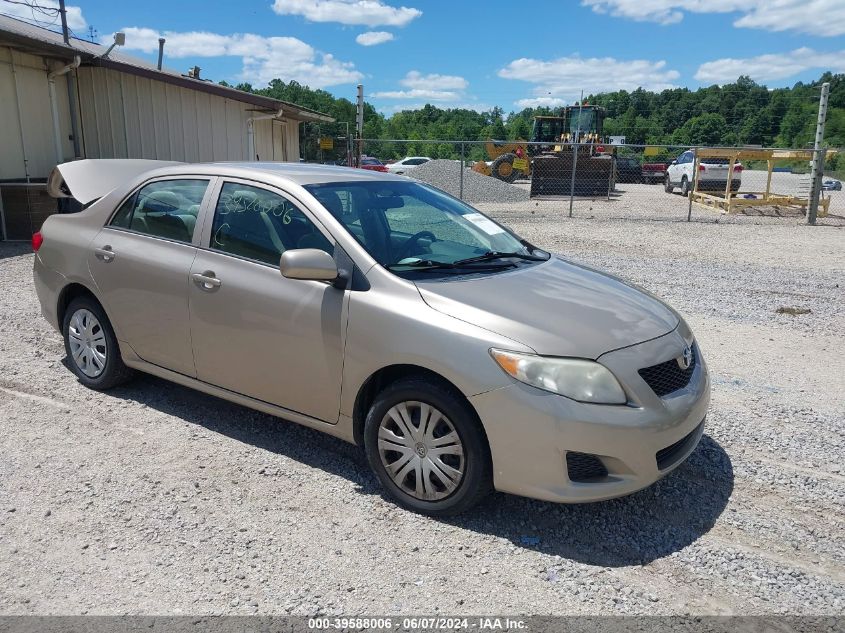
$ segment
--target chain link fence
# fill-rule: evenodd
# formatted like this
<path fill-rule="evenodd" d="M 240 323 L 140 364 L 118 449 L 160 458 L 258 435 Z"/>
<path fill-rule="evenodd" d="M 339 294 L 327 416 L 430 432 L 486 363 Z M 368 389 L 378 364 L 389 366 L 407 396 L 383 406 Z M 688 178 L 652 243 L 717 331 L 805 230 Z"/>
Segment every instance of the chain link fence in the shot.
<path fill-rule="evenodd" d="M 809 149 L 774 149 L 754 147 L 695 147 L 675 145 L 646 145 L 586 143 L 557 144 L 516 141 L 496 142 L 403 139 L 399 140 L 362 140 L 362 155 L 380 159 L 392 171 L 427 182 L 479 208 L 493 212 L 511 209 L 528 211 L 538 208 L 572 217 L 643 218 L 686 220 L 712 218 L 724 214 L 749 216 L 806 218 L 817 207 L 818 217 L 833 216 L 845 219 L 845 192 L 841 192 L 840 162 L 845 169 L 845 157 L 837 150 L 823 150 L 822 171 L 813 179 L 814 151 Z M 429 157 L 430 161 L 417 166 L 390 165 L 408 156 Z"/>

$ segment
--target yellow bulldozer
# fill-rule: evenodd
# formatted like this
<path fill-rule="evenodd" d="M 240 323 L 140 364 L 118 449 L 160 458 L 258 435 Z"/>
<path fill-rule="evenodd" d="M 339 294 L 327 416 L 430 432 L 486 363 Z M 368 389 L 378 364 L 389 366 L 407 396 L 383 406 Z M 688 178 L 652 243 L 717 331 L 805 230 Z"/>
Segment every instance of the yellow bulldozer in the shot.
<path fill-rule="evenodd" d="M 475 171 L 511 183 L 521 177 L 531 177 L 531 197 L 570 195 L 586 195 L 607 194 L 615 185 L 615 148 L 604 141 L 602 134 L 606 110 L 598 106 L 585 104 L 562 108 L 558 116 L 538 116 L 534 118 L 530 145 L 524 141 L 504 142 L 490 141 L 485 146 L 491 162 L 478 161 L 473 167 Z M 573 177 L 573 164 L 576 160 L 575 168 Z"/>

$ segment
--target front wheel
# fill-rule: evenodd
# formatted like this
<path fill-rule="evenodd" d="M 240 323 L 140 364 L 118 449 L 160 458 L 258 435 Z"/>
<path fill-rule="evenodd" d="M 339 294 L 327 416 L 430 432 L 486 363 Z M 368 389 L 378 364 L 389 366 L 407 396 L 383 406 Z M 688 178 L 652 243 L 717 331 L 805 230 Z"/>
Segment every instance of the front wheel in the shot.
<path fill-rule="evenodd" d="M 674 188 L 671 182 L 670 176 L 667 174 L 665 178 L 664 185 L 664 189 L 666 193 L 673 193 Z"/>
<path fill-rule="evenodd" d="M 681 183 L 681 192 L 680 190 L 681 195 L 685 197 L 689 195 L 689 182 L 686 176 L 683 175 Z"/>
<path fill-rule="evenodd" d="M 513 183 L 521 172 L 513 168 L 513 163 L 517 158 L 516 154 L 508 153 L 496 158 L 491 166 L 491 171 L 493 176 L 502 181 L 508 183 Z"/>
<path fill-rule="evenodd" d="M 82 296 L 72 300 L 66 311 L 63 322 L 63 333 L 67 357 L 72 370 L 86 387 L 101 390 L 105 390 L 126 382 L 134 373 L 124 365 L 113 329 L 103 309 L 97 301 L 90 297 Z"/>
<path fill-rule="evenodd" d="M 368 461 L 384 488 L 398 504 L 410 510 L 433 516 L 457 515 L 478 503 L 492 488 L 492 471 L 488 446 L 479 422 L 467 402 L 452 390 L 438 383 L 423 379 L 407 379 L 393 384 L 378 395 L 365 420 L 364 441 Z"/>

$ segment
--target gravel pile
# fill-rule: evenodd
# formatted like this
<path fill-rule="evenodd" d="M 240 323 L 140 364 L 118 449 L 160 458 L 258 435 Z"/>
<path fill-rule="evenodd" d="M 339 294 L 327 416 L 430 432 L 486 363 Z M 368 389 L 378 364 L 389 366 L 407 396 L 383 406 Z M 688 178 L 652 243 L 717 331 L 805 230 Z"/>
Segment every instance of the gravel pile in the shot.
<path fill-rule="evenodd" d="M 495 178 L 482 175 L 468 168 L 464 169 L 463 200 L 469 203 L 489 202 L 496 203 L 522 202 L 529 200 L 529 195 L 526 189 L 507 184 Z M 436 159 L 428 162 L 413 169 L 407 175 L 443 190 L 456 197 L 460 197 L 460 174 L 461 170 L 459 161 Z"/>
<path fill-rule="evenodd" d="M 283 614 L 309 615 L 498 613 L 503 614 L 845 614 L 845 401 L 845 380 L 842 228 L 799 226 L 792 217 L 727 224 L 674 222 L 640 216 L 566 219 L 560 211 L 531 205 L 478 205 L 536 244 L 623 276 L 668 299 L 691 322 L 713 377 L 713 397 L 704 438 L 688 461 L 668 477 L 633 496 L 597 504 L 562 506 L 497 494 L 468 515 L 441 522 L 408 513 L 385 501 L 359 450 L 327 436 L 145 375 L 108 394 L 83 389 L 65 366 L 61 338 L 42 320 L 32 285 L 32 256 L 24 246 L 0 245 L 0 614 Z M 777 313 L 781 305 L 812 310 L 798 315 Z"/>

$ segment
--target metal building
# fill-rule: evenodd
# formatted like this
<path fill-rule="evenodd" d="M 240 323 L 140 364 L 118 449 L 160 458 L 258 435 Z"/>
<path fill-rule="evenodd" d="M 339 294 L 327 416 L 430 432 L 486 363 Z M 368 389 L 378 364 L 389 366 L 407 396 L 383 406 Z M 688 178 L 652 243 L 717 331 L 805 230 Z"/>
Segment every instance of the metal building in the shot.
<path fill-rule="evenodd" d="M 100 45 L 73 38 L 66 45 L 61 34 L 5 16 L 0 16 L 0 239 L 29 239 L 48 215 L 57 211 L 57 201 L 46 194 L 46 179 L 55 164 L 81 158 L 141 158 L 193 162 L 245 160 L 299 161 L 299 127 L 301 122 L 334 121 L 327 115 L 289 103 L 249 93 L 164 69 Z"/>

